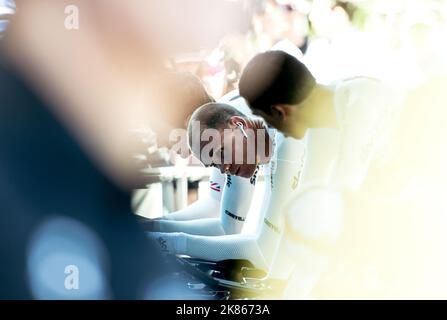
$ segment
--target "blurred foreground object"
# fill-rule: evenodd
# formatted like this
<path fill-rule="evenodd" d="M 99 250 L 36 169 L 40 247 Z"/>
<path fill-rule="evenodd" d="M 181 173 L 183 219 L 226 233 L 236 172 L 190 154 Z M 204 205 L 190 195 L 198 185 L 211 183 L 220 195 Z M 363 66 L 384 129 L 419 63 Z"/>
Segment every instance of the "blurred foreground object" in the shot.
<path fill-rule="evenodd" d="M 148 125 L 156 132 L 167 127 L 168 118 L 158 106 L 148 103 L 147 88 L 150 76 L 161 69 L 168 55 L 181 51 L 195 50 L 214 44 L 228 29 L 239 28 L 240 14 L 245 14 L 240 2 L 194 0 L 188 1 L 130 1 L 104 0 L 88 1 L 18 0 L 17 11 L 0 43 L 0 194 L 1 228 L 0 255 L 2 262 L 0 299 L 50 298 L 67 299 L 134 299 L 143 298 L 149 290 L 155 298 L 177 298 L 177 290 L 163 290 L 163 282 L 153 283 L 167 272 L 158 250 L 147 242 L 131 213 L 129 191 L 139 180 L 138 164 L 131 158 L 142 147 L 130 130 Z M 77 9 L 79 14 L 79 29 L 68 29 L 64 24 L 67 5 Z"/>

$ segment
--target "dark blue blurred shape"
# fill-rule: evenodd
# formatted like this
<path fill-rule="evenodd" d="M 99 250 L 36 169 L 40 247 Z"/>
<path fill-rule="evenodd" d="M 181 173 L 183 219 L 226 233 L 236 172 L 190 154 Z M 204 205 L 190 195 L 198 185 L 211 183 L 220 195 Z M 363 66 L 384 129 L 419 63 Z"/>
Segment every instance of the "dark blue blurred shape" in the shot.
<path fill-rule="evenodd" d="M 107 295 L 91 296 L 121 299 L 141 298 L 155 280 L 167 273 L 157 249 L 148 243 L 131 212 L 129 194 L 117 187 L 99 171 L 74 139 L 53 115 L 47 105 L 6 64 L 0 55 L 0 259 L 2 263 L 0 275 L 0 299 L 66 298 L 71 296 L 54 294 L 48 295 L 36 293 L 36 283 L 52 283 L 56 276 L 63 280 L 64 272 L 63 268 L 52 269 L 51 261 L 60 261 L 51 251 L 51 246 L 42 248 L 36 241 L 48 244 L 52 242 L 57 245 L 56 256 L 66 249 L 64 260 L 74 260 L 84 253 L 78 249 L 73 250 L 77 237 L 85 239 L 86 230 L 96 239 L 92 246 L 102 247 L 101 259 L 106 266 L 105 271 L 100 268 L 102 285 L 107 289 Z M 55 216 L 76 226 L 61 231 L 54 235 L 45 232 L 45 223 Z M 34 281 L 34 265 L 37 269 L 38 281 Z M 92 255 L 86 250 L 84 259 L 91 259 Z M 40 236 L 43 240 L 35 240 L 36 231 Z M 95 266 L 90 261 L 86 261 L 88 266 Z M 71 244 L 64 247 L 64 240 Z M 80 269 L 81 284 L 83 274 Z"/>

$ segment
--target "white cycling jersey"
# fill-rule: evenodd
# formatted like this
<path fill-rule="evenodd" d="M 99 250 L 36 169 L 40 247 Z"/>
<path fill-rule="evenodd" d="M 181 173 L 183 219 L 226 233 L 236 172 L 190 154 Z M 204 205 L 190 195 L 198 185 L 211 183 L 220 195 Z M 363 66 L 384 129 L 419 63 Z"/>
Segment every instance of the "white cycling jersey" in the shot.
<path fill-rule="evenodd" d="M 284 229 L 284 204 L 297 192 L 301 169 L 304 161 L 304 145 L 302 141 L 291 138 L 286 138 L 281 134 L 275 134 L 276 145 L 272 159 L 269 164 L 262 166 L 261 170 L 264 170 L 265 188 L 263 203 L 259 217 L 256 232 L 252 234 L 232 234 L 216 236 L 208 236 L 188 234 L 184 232 L 165 233 L 161 232 L 149 233 L 149 237 L 155 239 L 163 249 L 172 253 L 181 254 L 212 261 L 218 261 L 230 259 L 245 259 L 249 261 L 256 267 L 267 271 L 278 248 Z M 235 177 L 229 176 L 226 181 L 226 187 L 232 189 Z M 245 179 L 249 184 L 251 179 Z"/>
<path fill-rule="evenodd" d="M 209 190 L 205 197 L 198 200 L 186 208 L 167 215 L 164 220 L 156 221 L 154 227 L 156 231 L 163 232 L 182 232 L 190 234 L 214 236 L 240 233 L 245 221 L 250 208 L 255 187 L 256 179 L 247 179 L 235 176 L 228 176 L 222 173 L 216 168 L 212 168 L 209 183 Z M 244 100 L 239 94 L 237 90 L 233 90 L 218 101 L 221 103 L 229 104 L 245 115 L 251 115 L 251 112 Z"/>

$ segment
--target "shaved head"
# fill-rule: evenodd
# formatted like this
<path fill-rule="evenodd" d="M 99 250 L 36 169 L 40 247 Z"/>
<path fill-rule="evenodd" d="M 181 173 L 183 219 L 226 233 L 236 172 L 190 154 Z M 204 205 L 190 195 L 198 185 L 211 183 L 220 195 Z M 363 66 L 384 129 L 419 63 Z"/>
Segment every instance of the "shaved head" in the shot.
<path fill-rule="evenodd" d="M 192 134 L 193 130 L 192 129 L 193 123 L 198 123 L 200 126 L 200 134 L 206 129 L 212 129 L 221 130 L 227 128 L 230 118 L 234 116 L 237 116 L 245 118 L 244 114 L 243 114 L 233 107 L 229 105 L 220 103 L 209 103 L 202 106 L 195 111 L 192 115 L 188 125 L 188 137 L 189 145 L 192 146 L 193 135 Z"/>

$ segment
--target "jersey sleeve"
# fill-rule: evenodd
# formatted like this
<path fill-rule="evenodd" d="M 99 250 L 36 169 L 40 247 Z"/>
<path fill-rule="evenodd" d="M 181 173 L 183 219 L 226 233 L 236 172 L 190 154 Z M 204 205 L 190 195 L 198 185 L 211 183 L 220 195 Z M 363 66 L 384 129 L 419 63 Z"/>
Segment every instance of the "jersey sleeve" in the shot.
<path fill-rule="evenodd" d="M 220 204 L 222 196 L 223 189 L 225 181 L 225 175 L 221 174 L 219 170 L 215 168 L 212 168 L 209 181 L 208 191 L 203 198 L 198 200 L 187 207 L 178 211 L 171 213 L 165 216 L 165 220 L 175 220 L 180 221 L 218 217 L 219 216 Z"/>

